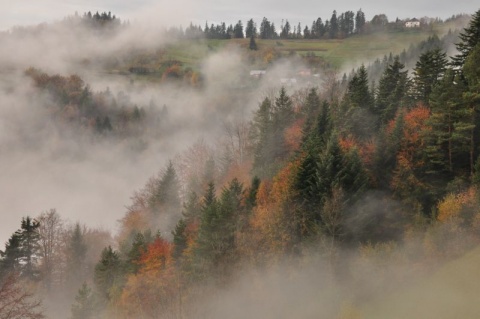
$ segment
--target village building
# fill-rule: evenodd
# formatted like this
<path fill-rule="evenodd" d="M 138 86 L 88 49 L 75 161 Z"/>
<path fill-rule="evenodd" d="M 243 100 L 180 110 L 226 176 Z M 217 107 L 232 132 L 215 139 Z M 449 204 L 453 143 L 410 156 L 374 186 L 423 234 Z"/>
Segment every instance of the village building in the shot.
<path fill-rule="evenodd" d="M 405 27 L 410 28 L 420 27 L 420 21 L 418 19 L 414 18 L 414 19 L 409 20 L 405 22 Z"/>

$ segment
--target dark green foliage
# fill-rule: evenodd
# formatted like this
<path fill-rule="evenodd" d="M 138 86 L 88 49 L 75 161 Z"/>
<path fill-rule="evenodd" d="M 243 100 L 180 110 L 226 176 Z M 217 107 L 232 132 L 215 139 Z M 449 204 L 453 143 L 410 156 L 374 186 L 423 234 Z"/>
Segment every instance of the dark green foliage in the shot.
<path fill-rule="evenodd" d="M 253 35 L 250 36 L 249 49 L 252 50 L 258 50 L 258 48 L 255 40 L 255 36 Z"/>
<path fill-rule="evenodd" d="M 303 106 L 302 111 L 305 121 L 304 125 L 302 129 L 302 141 L 304 145 L 315 122 L 315 115 L 317 111 L 320 107 L 320 100 L 317 93 L 316 89 L 312 88 L 309 92 Z"/>
<path fill-rule="evenodd" d="M 460 41 L 456 46 L 459 53 L 453 59 L 453 65 L 457 67 L 461 67 L 464 65 L 465 61 L 470 53 L 479 42 L 480 44 L 480 10 L 477 10 L 472 17 L 468 27 L 463 30 L 459 35 Z"/>
<path fill-rule="evenodd" d="M 336 38 L 338 34 L 339 30 L 339 27 L 337 19 L 337 14 L 336 10 L 334 10 L 330 19 L 329 37 L 332 39 Z"/>
<path fill-rule="evenodd" d="M 8 239 L 5 245 L 5 250 L 3 251 L 0 250 L 0 279 L 10 274 L 15 272 L 19 272 L 20 268 L 20 260 L 22 256 L 21 247 L 21 240 L 19 234 L 15 233 Z"/>
<path fill-rule="evenodd" d="M 404 65 L 400 61 L 398 56 L 396 56 L 392 64 L 388 65 L 383 74 L 379 82 L 377 93 L 375 111 L 380 117 L 380 123 L 384 125 L 394 118 L 399 107 L 405 106 L 409 86 L 408 71 L 401 71 L 404 69 Z"/>
<path fill-rule="evenodd" d="M 251 210 L 257 205 L 256 200 L 257 194 L 261 181 L 257 176 L 254 176 L 252 180 L 251 185 L 248 191 L 246 199 L 246 206 L 247 210 Z"/>
<path fill-rule="evenodd" d="M 279 96 L 275 99 L 275 103 L 273 107 L 273 120 L 274 130 L 278 132 L 282 132 L 293 122 L 294 118 L 293 104 L 289 96 L 288 96 L 284 87 L 280 88 Z"/>
<path fill-rule="evenodd" d="M 187 241 L 186 232 L 187 224 L 184 219 L 180 219 L 175 228 L 173 232 L 172 230 L 173 240 L 174 246 L 173 257 L 177 260 L 181 257 L 184 251 L 187 247 Z"/>
<path fill-rule="evenodd" d="M 365 15 L 362 11 L 361 9 L 357 11 L 355 18 L 355 32 L 358 33 L 363 33 L 364 31 L 365 21 L 366 23 Z"/>
<path fill-rule="evenodd" d="M 318 39 L 322 38 L 325 34 L 327 30 L 321 18 L 320 17 L 312 23 L 311 33 L 310 35 L 313 40 L 315 38 Z"/>
<path fill-rule="evenodd" d="M 274 104 L 267 98 L 263 101 L 255 115 L 252 123 L 251 138 L 254 150 L 254 159 L 253 168 L 254 174 L 260 177 L 272 177 L 280 165 L 288 156 L 288 152 L 285 143 L 285 130 L 293 123 L 295 115 L 293 108 L 293 104 L 290 98 L 286 93 L 286 90 L 282 87 L 278 96 L 275 100 Z"/>
<path fill-rule="evenodd" d="M 102 299 L 109 300 L 115 293 L 115 288 L 118 288 L 121 284 L 123 280 L 122 264 L 119 257 L 117 252 L 116 252 L 109 246 L 103 250 L 100 259 L 100 261 L 95 265 L 94 280 L 96 288 L 100 295 Z"/>
<path fill-rule="evenodd" d="M 441 49 L 438 48 L 430 50 L 422 54 L 417 62 L 414 70 L 413 89 L 413 93 L 415 100 L 429 106 L 429 99 L 434 87 L 443 77 L 445 73 L 447 64 L 446 53 L 441 51 Z"/>
<path fill-rule="evenodd" d="M 288 20 L 286 20 L 285 24 L 282 29 L 280 33 L 280 38 L 285 39 L 290 38 L 291 36 L 291 28 L 290 24 Z"/>
<path fill-rule="evenodd" d="M 296 196 L 295 200 L 298 208 L 295 214 L 297 221 L 297 230 L 300 240 L 310 238 L 318 233 L 327 223 L 330 230 L 331 230 L 339 225 L 333 226 L 333 220 L 323 220 L 322 214 L 331 218 L 334 214 L 331 207 L 334 203 L 332 197 L 336 201 L 338 196 L 334 194 L 336 190 L 341 190 L 342 196 L 342 205 L 346 205 L 349 200 L 351 205 L 359 199 L 369 186 L 369 179 L 364 168 L 356 149 L 353 149 L 345 155 L 341 150 L 336 136 L 332 136 L 325 145 L 322 150 L 314 151 L 315 147 L 307 149 L 302 157 L 294 183 L 294 188 L 296 192 Z M 327 207 L 331 210 L 325 215 L 324 211 Z M 335 230 L 335 237 L 337 233 Z"/>
<path fill-rule="evenodd" d="M 440 171 L 447 171 L 452 173 L 456 170 L 466 172 L 470 171 L 468 160 L 468 155 L 471 139 L 471 131 L 475 125 L 472 121 L 472 113 L 465 104 L 463 98 L 463 93 L 466 89 L 459 75 L 455 75 L 454 71 L 450 69 L 446 71 L 444 77 L 434 89 L 431 95 L 430 103 L 432 112 L 430 119 L 428 123 L 432 128 L 427 136 L 427 154 L 432 173 Z"/>
<path fill-rule="evenodd" d="M 214 269 L 218 276 L 226 275 L 229 268 L 235 262 L 235 233 L 239 214 L 242 209 L 241 204 L 241 196 L 243 192 L 243 188 L 236 178 L 229 183 L 228 187 L 224 188 L 219 199 L 215 198 L 215 186 L 211 182 L 204 197 L 202 208 L 202 215 L 199 228 L 196 252 L 196 263 L 200 272 L 204 273 Z"/>
<path fill-rule="evenodd" d="M 273 39 L 277 37 L 278 36 L 275 29 L 274 23 L 269 21 L 268 19 L 264 17 L 262 20 L 260 27 L 259 34 L 261 39 Z"/>
<path fill-rule="evenodd" d="M 38 280 L 39 278 L 40 272 L 38 268 L 37 261 L 40 254 L 40 249 L 38 227 L 40 226 L 39 222 L 27 216 L 21 220 L 21 228 L 18 230 L 10 237 L 5 246 L 5 250 L 0 252 L 0 278 L 15 273 L 26 279 L 33 280 Z"/>
<path fill-rule="evenodd" d="M 297 223 L 297 233 L 300 238 L 308 237 L 314 234 L 317 230 L 316 226 L 319 224 L 320 220 L 319 210 L 322 197 L 318 189 L 318 178 L 317 174 L 318 166 L 318 156 L 311 151 L 307 151 L 307 152 L 302 159 L 295 179 L 294 186 L 297 195 L 296 200 L 298 204 L 298 209 L 295 214 Z"/>
<path fill-rule="evenodd" d="M 147 251 L 147 247 L 149 243 L 153 240 L 150 232 L 145 233 L 145 235 L 140 232 L 136 233 L 134 238 L 130 249 L 127 254 L 126 267 L 127 272 L 136 273 L 140 270 L 140 260 L 143 254 Z"/>
<path fill-rule="evenodd" d="M 339 30 L 340 32 L 339 37 L 343 38 L 352 35 L 354 31 L 355 22 L 354 17 L 355 19 L 355 15 L 354 12 L 350 11 L 346 11 L 340 15 L 339 20 L 338 18 Z"/>
<path fill-rule="evenodd" d="M 247 38 L 251 38 L 256 36 L 257 34 L 257 30 L 256 25 L 253 20 L 254 19 L 250 19 L 249 21 L 248 19 L 247 25 L 245 31 L 245 37 Z"/>
<path fill-rule="evenodd" d="M 365 67 L 362 63 L 362 65 L 353 76 L 348 85 L 347 91 L 345 99 L 346 99 L 348 103 L 350 108 L 360 107 L 359 108 L 372 110 L 374 105 L 374 100 L 369 89 L 369 85 L 367 72 Z"/>
<path fill-rule="evenodd" d="M 363 64 L 355 73 L 348 84 L 347 91 L 342 102 L 339 114 L 336 123 L 340 132 L 347 134 L 351 134 L 361 140 L 369 139 L 375 132 L 377 117 L 375 116 L 374 107 L 375 103 L 373 95 L 369 88 L 368 75 Z"/>
<path fill-rule="evenodd" d="M 239 20 L 233 29 L 233 37 L 236 38 L 244 38 L 243 27 L 243 25 L 241 21 Z"/>
<path fill-rule="evenodd" d="M 40 249 L 38 228 L 41 224 L 28 216 L 26 218 L 22 218 L 20 230 L 17 233 L 19 237 L 21 245 L 20 244 L 21 254 L 22 270 L 21 272 L 22 276 L 30 279 L 34 279 L 38 278 L 39 274 L 39 270 L 37 268 L 37 261 Z"/>

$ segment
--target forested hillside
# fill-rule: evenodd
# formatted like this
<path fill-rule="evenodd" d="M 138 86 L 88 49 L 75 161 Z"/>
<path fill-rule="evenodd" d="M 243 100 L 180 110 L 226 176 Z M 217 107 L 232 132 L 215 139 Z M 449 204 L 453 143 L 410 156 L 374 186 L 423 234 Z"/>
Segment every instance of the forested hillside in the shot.
<path fill-rule="evenodd" d="M 142 170 L 136 161 L 156 150 L 185 147 L 155 166 L 161 170 L 135 189 L 124 211 L 119 213 L 116 232 L 84 225 L 82 220 L 71 222 L 55 209 L 39 207 L 38 213 L 23 217 L 0 253 L 0 319 L 57 317 L 77 319 L 106 318 L 393 318 L 403 311 L 410 318 L 429 318 L 429 309 L 416 306 L 409 296 L 423 298 L 438 289 L 451 289 L 443 280 L 458 269 L 477 272 L 480 220 L 480 9 L 463 30 L 431 34 L 400 51 L 357 66 L 343 74 L 331 64 L 314 64 L 318 74 L 301 79 L 300 70 L 308 70 L 315 55 L 290 55 L 288 64 L 277 77 L 274 62 L 285 63 L 286 56 L 272 57 L 267 83 L 246 73 L 259 59 L 255 47 L 237 47 L 202 64 L 198 69 L 185 69 L 180 62 L 159 66 L 147 57 L 166 55 L 160 49 L 153 55 L 134 55 L 113 64 L 106 50 L 98 61 L 71 60 L 123 77 L 124 66 L 141 67 L 128 70 L 128 91 L 92 88 L 87 81 L 99 82 L 94 76 L 62 75 L 32 66 L 23 70 L 20 76 L 28 94 L 28 106 L 55 130 L 56 144 L 46 159 L 54 161 L 66 147 L 63 138 L 83 141 L 71 157 L 89 159 L 89 152 L 101 148 L 106 159 L 125 156 L 109 149 L 112 144 L 135 154 L 125 160 L 137 170 Z M 390 24 L 380 15 L 368 23 L 361 11 L 335 14 L 324 23 L 319 17 L 311 27 L 291 26 L 287 20 L 276 38 L 273 25 L 264 17 L 258 33 L 252 20 L 247 23 L 246 38 L 308 39 L 341 39 L 398 27 L 400 23 Z M 181 36 L 197 42 L 200 32 L 209 40 L 221 37 L 244 38 L 241 20 L 236 26 L 189 26 Z M 106 26 L 109 37 L 118 28 L 129 28 L 110 13 L 75 17 L 97 32 Z M 451 302 L 449 311 L 432 311 L 437 318 L 456 318 L 477 313 L 478 305 Z M 455 300 L 474 292 L 464 278 L 453 293 Z M 17 141 L 28 141 L 28 149 L 39 147 L 33 135 L 21 134 Z M 8 86 L 1 93 L 10 98 L 19 88 Z M 292 74 L 296 81 L 278 82 Z M 230 61 L 239 55 L 240 66 Z M 154 79 L 159 67 L 163 74 Z M 153 80 L 153 90 L 146 84 Z M 437 294 L 448 300 L 448 294 Z"/>

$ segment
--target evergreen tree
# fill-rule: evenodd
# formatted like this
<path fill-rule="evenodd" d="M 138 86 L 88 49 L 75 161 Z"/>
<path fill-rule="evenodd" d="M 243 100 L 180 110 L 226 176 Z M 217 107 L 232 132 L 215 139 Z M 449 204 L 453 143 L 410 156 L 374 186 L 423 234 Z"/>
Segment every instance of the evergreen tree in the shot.
<path fill-rule="evenodd" d="M 457 67 L 462 67 L 464 64 L 467 57 L 474 48 L 480 41 L 480 10 L 477 10 L 471 19 L 468 27 L 463 30 L 464 31 L 459 34 L 460 42 L 455 46 L 460 53 L 452 58 L 453 65 Z"/>
<path fill-rule="evenodd" d="M 146 236 L 140 232 L 136 233 L 131 246 L 130 250 L 128 251 L 126 263 L 126 269 L 128 272 L 136 274 L 140 269 L 140 258 L 147 250 L 148 243 L 152 241 L 151 235 L 149 231 Z"/>
<path fill-rule="evenodd" d="M 272 103 L 269 98 L 265 98 L 254 115 L 254 117 L 251 125 L 250 136 L 251 142 L 252 140 L 254 161 L 253 165 L 255 173 L 259 176 L 266 176 L 267 172 L 267 166 L 274 160 L 274 147 L 273 143 L 274 139 L 274 134 L 272 113 L 273 107 Z"/>
<path fill-rule="evenodd" d="M 365 15 L 362 11 L 361 9 L 357 11 L 355 18 L 355 31 L 358 35 L 359 34 L 364 32 L 365 21 L 366 23 Z"/>
<path fill-rule="evenodd" d="M 250 19 L 247 23 L 247 25 L 245 31 L 245 36 L 248 38 L 256 37 L 257 33 L 257 29 L 255 24 L 253 20 L 254 19 Z"/>
<path fill-rule="evenodd" d="M 39 270 L 37 268 L 37 261 L 39 254 L 40 249 L 38 228 L 40 225 L 38 221 L 34 220 L 27 216 L 26 218 L 22 218 L 21 224 L 21 228 L 16 233 L 20 242 L 20 263 L 21 275 L 26 278 L 31 279 L 37 279 L 39 274 Z"/>
<path fill-rule="evenodd" d="M 472 114 L 466 106 L 462 97 L 466 89 L 461 79 L 452 69 L 448 69 L 444 77 L 433 90 L 430 101 L 431 111 L 431 115 L 428 123 L 431 127 L 430 133 L 426 136 L 427 144 L 426 149 L 431 172 L 434 173 L 442 170 L 452 172 L 456 169 L 463 171 L 469 171 L 468 162 L 464 160 L 469 158 L 468 153 L 470 146 L 470 132 L 474 126 L 472 122 Z"/>
<path fill-rule="evenodd" d="M 246 206 L 247 210 L 251 210 L 255 207 L 257 203 L 256 202 L 257 194 L 261 181 L 257 176 L 254 176 L 252 180 L 251 185 L 248 191 L 246 199 Z"/>
<path fill-rule="evenodd" d="M 413 88 L 413 93 L 415 100 L 428 106 L 430 95 L 435 85 L 443 78 L 447 64 L 446 53 L 441 51 L 438 47 L 437 49 L 430 50 L 420 55 L 419 59 L 416 64 L 414 71 Z"/>
<path fill-rule="evenodd" d="M 288 20 L 286 20 L 286 22 L 281 31 L 280 36 L 281 38 L 285 39 L 290 38 L 291 34 L 291 28 L 290 24 Z"/>
<path fill-rule="evenodd" d="M 186 232 L 187 224 L 183 218 L 178 221 L 178 222 L 174 230 L 173 232 L 172 230 L 173 240 L 174 246 L 173 257 L 177 260 L 181 257 L 184 251 L 187 247 L 187 239 Z"/>
<path fill-rule="evenodd" d="M 67 256 L 66 261 L 67 265 L 66 272 L 67 281 L 67 285 L 72 288 L 77 289 L 81 282 L 85 280 L 86 274 L 86 269 L 87 265 L 85 260 L 87 251 L 87 246 L 84 239 L 84 236 L 79 223 L 76 223 L 67 244 Z"/>
<path fill-rule="evenodd" d="M 243 25 L 241 21 L 239 20 L 233 29 L 233 37 L 236 38 L 244 38 Z"/>
<path fill-rule="evenodd" d="M 341 107 L 336 118 L 338 127 L 343 133 L 352 134 L 356 137 L 363 140 L 371 138 L 376 126 L 376 120 L 374 112 L 374 98 L 369 88 L 367 73 L 365 67 L 362 65 L 353 76 L 351 80 L 348 84 L 347 91 L 342 102 Z"/>
<path fill-rule="evenodd" d="M 480 44 L 479 42 L 468 55 L 463 68 L 464 77 L 467 83 L 467 91 L 462 95 L 467 107 L 468 112 L 471 116 L 469 129 L 470 135 L 469 157 L 470 175 L 473 175 L 474 171 L 474 162 L 478 152 L 478 146 L 480 142 L 480 127 L 478 123 L 480 120 Z"/>
<path fill-rule="evenodd" d="M 14 233 L 8 240 L 5 245 L 5 250 L 3 251 L 0 250 L 0 280 L 6 276 L 13 273 L 20 271 L 20 261 L 22 256 L 21 247 L 21 239 L 18 233 Z"/>
<path fill-rule="evenodd" d="M 367 72 L 365 66 L 362 64 L 361 66 L 353 76 L 351 80 L 348 85 L 346 96 L 347 101 L 350 107 L 358 107 L 364 109 L 373 109 L 374 100 L 369 89 L 369 85 Z"/>
<path fill-rule="evenodd" d="M 122 279 L 121 262 L 117 252 L 116 252 L 109 246 L 103 250 L 101 255 L 100 260 L 95 267 L 94 278 L 95 285 L 101 297 L 105 299 L 106 301 L 111 299 L 115 294 L 115 290 L 121 283 Z"/>
<path fill-rule="evenodd" d="M 339 29 L 336 10 L 334 10 L 331 17 L 330 22 L 329 37 L 330 39 L 334 39 L 337 38 Z"/>
<path fill-rule="evenodd" d="M 409 87 L 408 71 L 401 71 L 404 69 L 404 65 L 400 63 L 398 55 L 396 56 L 393 63 L 387 66 L 379 82 L 376 100 L 376 106 L 375 111 L 380 117 L 381 124 L 386 124 L 392 119 L 393 119 L 399 107 L 405 104 Z"/>

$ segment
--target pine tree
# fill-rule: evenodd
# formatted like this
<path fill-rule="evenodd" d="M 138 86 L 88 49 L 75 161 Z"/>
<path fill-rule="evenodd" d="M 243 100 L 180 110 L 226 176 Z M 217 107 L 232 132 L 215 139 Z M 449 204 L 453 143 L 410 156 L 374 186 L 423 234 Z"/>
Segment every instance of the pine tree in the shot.
<path fill-rule="evenodd" d="M 20 230 L 16 232 L 20 241 L 20 249 L 21 255 L 20 259 L 21 265 L 21 275 L 26 278 L 31 279 L 37 279 L 39 274 L 39 270 L 37 268 L 37 261 L 39 254 L 40 249 L 39 240 L 39 236 L 38 229 L 40 225 L 38 221 L 34 220 L 27 216 L 26 218 L 22 218 Z"/>
<path fill-rule="evenodd" d="M 261 177 L 266 175 L 267 165 L 270 164 L 273 159 L 273 141 L 274 135 L 272 113 L 273 106 L 271 101 L 267 98 L 265 98 L 254 115 L 254 117 L 251 125 L 250 136 L 250 140 L 252 141 L 253 149 L 253 165 L 255 174 Z"/>
<path fill-rule="evenodd" d="M 464 83 L 461 79 L 452 69 L 448 69 L 444 77 L 433 90 L 430 101 L 431 109 L 431 116 L 428 123 L 432 128 L 426 138 L 428 145 L 426 149 L 432 174 L 441 170 L 452 172 L 457 169 L 464 171 L 469 162 L 465 163 L 470 146 L 470 132 L 474 126 L 472 122 L 472 113 L 466 106 L 462 97 L 466 89 Z"/>
<path fill-rule="evenodd" d="M 477 10 L 471 19 L 468 27 L 463 30 L 459 35 L 460 41 L 456 46 L 459 53 L 451 59 L 454 66 L 458 67 L 462 67 L 464 65 L 465 61 L 470 53 L 474 48 L 480 41 L 480 10 Z"/>
<path fill-rule="evenodd" d="M 336 10 L 334 10 L 331 17 L 330 22 L 329 37 L 330 39 L 334 39 L 337 38 L 339 29 L 338 23 Z"/>
<path fill-rule="evenodd" d="M 14 233 L 8 240 L 5 245 L 5 250 L 3 251 L 0 250 L 0 281 L 4 277 L 16 272 L 20 272 L 20 261 L 22 256 L 21 247 L 21 239 L 18 233 Z"/>
<path fill-rule="evenodd" d="M 478 152 L 478 145 L 480 142 L 480 126 L 477 124 L 480 120 L 480 46 L 479 42 L 468 55 L 463 68 L 464 77 L 467 83 L 467 91 L 462 95 L 471 116 L 470 127 L 470 142 L 469 151 L 470 175 L 473 175 L 474 171 L 474 162 Z"/>
<path fill-rule="evenodd" d="M 247 23 L 247 25 L 245 31 L 245 36 L 248 38 L 256 37 L 257 33 L 256 25 L 255 24 L 253 20 L 254 19 L 250 19 Z"/>
<path fill-rule="evenodd" d="M 257 176 L 254 176 L 252 180 L 251 185 L 248 191 L 246 199 L 246 204 L 245 204 L 248 211 L 250 211 L 257 205 L 256 200 L 257 194 L 261 181 Z"/>
<path fill-rule="evenodd" d="M 173 232 L 172 230 L 173 240 L 174 246 L 173 257 L 177 260 L 181 257 L 184 251 L 187 247 L 187 239 L 186 232 L 187 224 L 183 218 L 178 221 L 178 222 L 174 230 Z"/>
<path fill-rule="evenodd" d="M 365 14 L 363 13 L 361 9 L 357 11 L 355 18 L 355 32 L 359 34 L 364 32 L 364 28 L 366 20 L 365 18 Z"/>
<path fill-rule="evenodd" d="M 348 85 L 347 91 L 346 95 L 347 101 L 351 107 L 357 107 L 365 109 L 373 109 L 373 105 L 374 101 L 373 97 L 370 92 L 369 87 L 368 75 L 365 66 L 362 64 L 361 66 L 354 75 Z"/>
<path fill-rule="evenodd" d="M 79 223 L 76 223 L 67 244 L 66 273 L 67 281 L 67 285 L 75 290 L 85 279 L 86 275 L 86 269 L 87 265 L 85 260 L 87 251 L 87 246 L 85 242 L 84 235 L 82 231 Z"/>
<path fill-rule="evenodd" d="M 445 73 L 447 64 L 446 53 L 441 51 L 438 47 L 437 49 L 430 50 L 420 55 L 419 59 L 416 64 L 414 71 L 413 88 L 413 93 L 415 100 L 428 106 L 431 93 L 434 87 L 443 77 Z"/>
<path fill-rule="evenodd" d="M 233 29 L 233 37 L 236 38 L 244 38 L 243 27 L 243 25 L 241 21 L 239 20 Z"/>
<path fill-rule="evenodd" d="M 375 111 L 380 117 L 381 124 L 385 124 L 393 119 L 399 107 L 406 102 L 407 93 L 409 89 L 408 71 L 401 71 L 404 69 L 404 65 L 400 63 L 399 57 L 396 56 L 392 64 L 388 65 L 383 74 L 379 82 L 376 100 L 376 106 Z"/>
<path fill-rule="evenodd" d="M 95 285 L 101 297 L 105 300 L 109 300 L 113 297 L 114 293 L 114 289 L 118 287 L 121 283 L 122 279 L 121 262 L 117 252 L 116 252 L 109 246 L 103 250 L 101 255 L 100 260 L 95 267 L 94 278 Z"/>
<path fill-rule="evenodd" d="M 135 234 L 130 250 L 128 251 L 126 263 L 126 269 L 128 272 L 136 274 L 140 269 L 140 260 L 142 255 L 146 252 L 148 243 L 151 242 L 152 238 L 145 238 L 147 237 L 151 237 L 151 234 L 148 232 L 147 236 L 139 232 Z"/>

